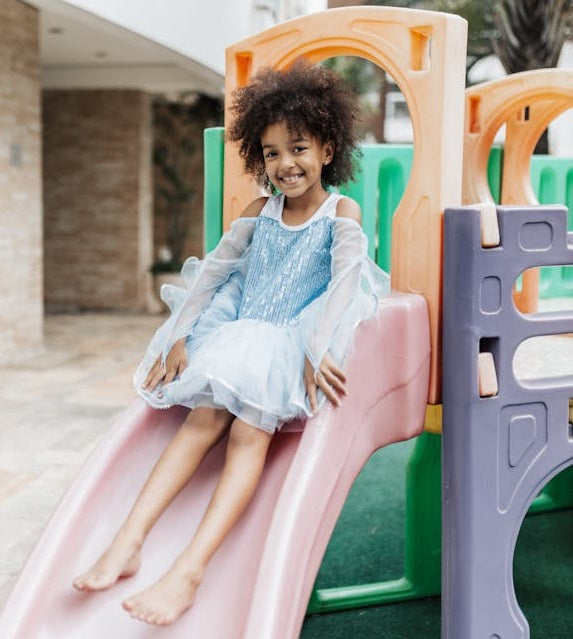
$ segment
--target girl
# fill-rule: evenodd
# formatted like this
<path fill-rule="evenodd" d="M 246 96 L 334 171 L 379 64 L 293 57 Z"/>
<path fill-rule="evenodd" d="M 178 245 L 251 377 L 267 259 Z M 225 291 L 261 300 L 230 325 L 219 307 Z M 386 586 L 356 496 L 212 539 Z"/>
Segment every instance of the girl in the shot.
<path fill-rule="evenodd" d="M 255 199 L 202 263 L 190 257 L 182 271 L 187 290 L 166 286 L 161 293 L 173 314 L 155 334 L 135 375 L 136 388 L 152 406 L 163 409 L 179 403 L 192 409 L 150 475 L 132 509 L 108 549 L 88 572 L 76 579 L 73 586 L 82 591 L 106 589 L 139 569 L 142 544 L 155 522 L 193 474 L 209 450 L 228 432 L 227 452 L 223 471 L 207 510 L 191 542 L 156 585 L 126 600 L 122 605 L 132 616 L 157 626 L 171 623 L 191 606 L 208 562 L 247 506 L 256 489 L 273 433 L 292 418 L 313 415 L 326 399 L 337 406 L 347 391 L 342 367 L 355 324 L 375 312 L 377 298 L 387 289 L 387 276 L 367 259 L 365 238 L 360 227 L 360 207 L 352 200 L 327 191 L 326 186 L 340 184 L 352 178 L 355 141 L 354 126 L 359 113 L 356 97 L 332 71 L 300 61 L 286 72 L 266 70 L 234 95 L 234 121 L 228 133 L 230 140 L 238 142 L 246 170 L 274 195 Z"/>

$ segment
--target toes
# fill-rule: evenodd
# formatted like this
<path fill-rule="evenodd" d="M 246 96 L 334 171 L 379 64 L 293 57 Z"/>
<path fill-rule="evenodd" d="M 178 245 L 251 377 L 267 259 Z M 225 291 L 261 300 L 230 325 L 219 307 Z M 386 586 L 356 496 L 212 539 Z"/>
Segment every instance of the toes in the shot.
<path fill-rule="evenodd" d="M 131 598 L 122 602 L 122 606 L 126 611 L 130 612 L 130 613 L 134 611 L 135 605 L 135 601 Z"/>
<path fill-rule="evenodd" d="M 156 615 L 151 611 L 145 607 L 134 607 L 130 613 L 131 617 L 136 619 L 150 624 L 155 624 L 154 619 Z"/>
<path fill-rule="evenodd" d="M 128 599 L 122 603 L 123 608 L 128 611 L 131 617 L 140 621 L 159 626 L 164 626 L 168 625 L 174 621 L 176 617 L 150 608 L 136 599 Z"/>
<path fill-rule="evenodd" d="M 86 589 L 90 584 L 90 579 L 93 579 L 93 575 L 89 572 L 84 572 L 76 578 L 73 582 L 73 586 L 79 590 Z"/>
<path fill-rule="evenodd" d="M 107 579 L 103 576 L 95 575 L 88 575 L 77 579 L 73 583 L 74 588 L 80 591 L 105 589 L 114 582 Z"/>
<path fill-rule="evenodd" d="M 78 590 L 81 591 L 89 590 L 92 585 L 93 584 L 90 584 L 89 578 L 84 577 L 76 579 L 73 583 L 73 587 Z"/>
<path fill-rule="evenodd" d="M 147 622 L 151 624 L 158 625 L 166 625 L 167 622 L 164 616 L 160 614 L 152 614 L 147 618 Z"/>

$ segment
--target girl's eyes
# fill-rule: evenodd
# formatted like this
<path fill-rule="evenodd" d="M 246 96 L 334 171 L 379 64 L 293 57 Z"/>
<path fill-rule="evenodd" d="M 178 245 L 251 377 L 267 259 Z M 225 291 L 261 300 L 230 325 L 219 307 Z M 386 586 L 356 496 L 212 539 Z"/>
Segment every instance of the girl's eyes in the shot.
<path fill-rule="evenodd" d="M 279 152 L 275 151 L 266 151 L 264 154 L 264 158 L 267 159 L 273 159 L 277 157 Z M 307 150 L 308 147 L 302 146 L 295 146 L 297 147 L 293 147 L 293 152 L 294 154 L 298 154 L 302 153 Z"/>

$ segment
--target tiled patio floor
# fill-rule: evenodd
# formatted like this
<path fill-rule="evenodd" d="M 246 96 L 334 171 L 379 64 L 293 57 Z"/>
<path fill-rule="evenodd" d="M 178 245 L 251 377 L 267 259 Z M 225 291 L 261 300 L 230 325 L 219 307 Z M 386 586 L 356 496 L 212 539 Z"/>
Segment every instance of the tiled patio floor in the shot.
<path fill-rule="evenodd" d="M 46 321 L 45 351 L 16 365 L 0 369 L 0 608 L 18 573 L 61 496 L 101 437 L 135 395 L 131 382 L 133 371 L 151 334 L 161 320 L 156 316 L 82 314 L 49 316 Z"/>

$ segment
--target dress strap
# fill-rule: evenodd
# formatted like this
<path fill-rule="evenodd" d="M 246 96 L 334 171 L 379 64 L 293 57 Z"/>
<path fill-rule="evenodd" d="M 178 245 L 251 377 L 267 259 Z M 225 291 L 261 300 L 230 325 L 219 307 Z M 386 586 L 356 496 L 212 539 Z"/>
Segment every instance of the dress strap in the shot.
<path fill-rule="evenodd" d="M 281 193 L 280 195 L 273 195 L 269 196 L 259 215 L 280 221 L 282 213 L 283 203 L 284 197 Z"/>
<path fill-rule="evenodd" d="M 332 218 L 336 218 L 336 211 L 338 202 L 342 199 L 349 196 L 344 195 L 334 192 L 332 192 L 328 198 L 324 203 L 319 210 L 320 215 L 324 215 Z"/>

